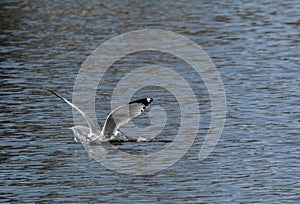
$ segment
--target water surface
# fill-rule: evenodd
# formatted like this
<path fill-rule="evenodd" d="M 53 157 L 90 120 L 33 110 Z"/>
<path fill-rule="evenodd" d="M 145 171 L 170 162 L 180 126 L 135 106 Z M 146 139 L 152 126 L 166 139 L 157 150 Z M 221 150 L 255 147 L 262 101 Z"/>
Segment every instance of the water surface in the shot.
<path fill-rule="evenodd" d="M 87 2 L 73 1 L 2 1 L 0 13 L 1 17 L 1 46 L 0 50 L 1 98 L 0 187 L 0 201 L 16 203 L 24 202 L 57 203 L 61 202 L 104 203 L 160 203 L 294 203 L 300 199 L 299 177 L 300 129 L 299 118 L 300 53 L 299 41 L 300 9 L 298 1 L 289 0 L 285 1 L 261 1 L 257 3 L 250 1 L 195 1 L 187 2 L 167 1 L 111 2 L 91 1 Z M 214 61 L 222 77 L 227 95 L 227 114 L 226 125 L 218 145 L 207 159 L 199 162 L 198 154 L 209 125 L 210 113 L 210 105 L 209 96 L 203 81 L 195 80 L 187 65 L 172 56 L 152 52 L 138 53 L 126 57 L 115 63 L 107 74 L 107 81 L 115 82 L 128 70 L 148 64 L 159 64 L 171 67 L 185 76 L 196 89 L 201 113 L 201 120 L 197 137 L 192 147 L 183 158 L 172 166 L 154 175 L 142 176 L 123 175 L 106 168 L 90 158 L 82 146 L 72 140 L 72 132 L 66 128 L 73 126 L 72 109 L 55 98 L 49 96 L 41 86 L 52 87 L 71 100 L 74 82 L 81 65 L 94 49 L 107 40 L 125 32 L 145 28 L 152 28 L 170 30 L 190 38 L 203 47 L 208 54 Z M 178 130 L 178 106 L 173 95 L 158 87 L 149 87 L 135 96 L 150 93 L 155 95 L 156 103 L 161 105 L 168 114 L 167 126 L 159 137 L 173 140 Z M 97 115 L 99 122 L 103 121 L 110 109 L 110 100 L 113 88 L 105 83 L 97 92 Z M 125 151 L 146 154 L 160 150 L 166 144 L 158 143 L 128 143 L 119 147 Z M 150 124 L 147 115 L 133 121 L 142 127 Z M 168 105 L 167 101 L 173 101 L 172 105 Z"/>

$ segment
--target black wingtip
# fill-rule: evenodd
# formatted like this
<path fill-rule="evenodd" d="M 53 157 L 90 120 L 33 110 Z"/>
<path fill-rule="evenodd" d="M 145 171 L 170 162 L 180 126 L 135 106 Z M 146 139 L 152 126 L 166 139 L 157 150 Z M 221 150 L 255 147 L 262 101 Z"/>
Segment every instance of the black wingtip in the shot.
<path fill-rule="evenodd" d="M 148 106 L 153 100 L 153 98 L 144 98 L 142 99 L 141 99 L 129 102 L 129 104 L 137 103 L 141 103 L 145 105 L 146 106 Z"/>
<path fill-rule="evenodd" d="M 59 98 L 63 100 L 64 100 L 62 96 L 61 96 L 53 90 L 46 87 L 45 88 L 45 89 Z"/>
<path fill-rule="evenodd" d="M 58 95 L 54 92 L 55 91 L 46 87 L 45 88 L 46 90 L 51 93 L 57 96 Z"/>

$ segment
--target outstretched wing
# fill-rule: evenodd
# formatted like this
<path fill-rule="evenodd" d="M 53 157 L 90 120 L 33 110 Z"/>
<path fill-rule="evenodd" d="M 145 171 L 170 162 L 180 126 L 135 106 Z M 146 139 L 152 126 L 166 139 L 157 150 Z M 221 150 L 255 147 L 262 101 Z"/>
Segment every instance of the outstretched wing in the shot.
<path fill-rule="evenodd" d="M 72 103 L 57 93 L 50 89 L 46 88 L 46 90 L 53 94 L 64 101 L 72 107 L 76 109 L 83 117 L 87 123 L 89 128 L 89 135 L 96 135 L 100 136 L 100 132 L 101 133 L 98 127 L 88 115 Z"/>
<path fill-rule="evenodd" d="M 131 120 L 131 119 L 136 117 L 142 113 L 145 109 L 153 100 L 152 98 L 143 98 L 145 99 L 140 99 L 121 106 L 112 111 L 107 117 L 103 128 L 101 133 L 103 136 L 106 135 L 117 135 L 117 134 L 119 127 Z"/>

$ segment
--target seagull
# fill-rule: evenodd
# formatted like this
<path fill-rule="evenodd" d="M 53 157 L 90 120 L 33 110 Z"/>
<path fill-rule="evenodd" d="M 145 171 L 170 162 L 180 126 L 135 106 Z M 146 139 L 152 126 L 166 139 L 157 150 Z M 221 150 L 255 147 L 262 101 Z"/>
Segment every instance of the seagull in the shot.
<path fill-rule="evenodd" d="M 118 107 L 111 112 L 107 117 L 102 130 L 99 130 L 98 125 L 94 123 L 94 122 L 85 112 L 80 109 L 75 105 L 68 100 L 49 88 L 45 89 L 64 101 L 69 105 L 77 110 L 85 120 L 87 124 L 89 129 L 86 137 L 86 141 L 90 144 L 96 144 L 108 141 L 114 140 L 125 141 L 131 140 L 125 136 L 119 129 L 123 125 L 127 123 L 132 119 L 138 116 L 145 111 L 145 108 L 154 100 L 151 98 L 146 98 L 135 100 L 123 105 Z M 76 126 L 71 128 L 75 134 L 75 142 L 76 140 L 76 134 L 78 137 L 78 129 L 84 130 L 80 132 L 84 132 L 87 128 L 87 127 L 81 126 Z"/>

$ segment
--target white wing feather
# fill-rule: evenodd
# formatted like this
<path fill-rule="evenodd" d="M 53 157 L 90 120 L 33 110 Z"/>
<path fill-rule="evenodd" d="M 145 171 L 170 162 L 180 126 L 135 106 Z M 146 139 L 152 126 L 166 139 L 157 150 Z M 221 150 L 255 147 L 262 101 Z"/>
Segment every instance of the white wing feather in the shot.
<path fill-rule="evenodd" d="M 69 101 L 65 98 L 60 95 L 52 90 L 51 90 L 47 88 L 45 89 L 47 90 L 51 93 L 58 97 L 64 101 L 72 107 L 76 109 L 83 117 L 87 123 L 89 128 L 89 133 L 88 137 L 99 136 L 100 136 L 101 131 L 99 129 L 98 125 L 94 123 L 92 119 L 84 112 L 75 105 Z"/>
<path fill-rule="evenodd" d="M 138 116 L 143 112 L 144 112 L 146 106 L 147 106 L 152 102 L 152 98 L 144 98 L 146 99 L 142 99 L 135 101 L 129 103 L 121 106 L 112 111 L 107 117 L 103 128 L 101 133 L 103 136 L 108 135 L 116 135 L 120 126 L 128 122 L 132 119 Z"/>

